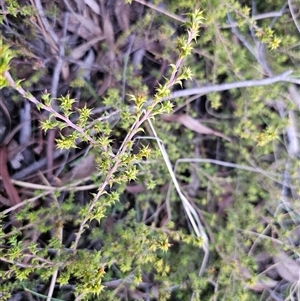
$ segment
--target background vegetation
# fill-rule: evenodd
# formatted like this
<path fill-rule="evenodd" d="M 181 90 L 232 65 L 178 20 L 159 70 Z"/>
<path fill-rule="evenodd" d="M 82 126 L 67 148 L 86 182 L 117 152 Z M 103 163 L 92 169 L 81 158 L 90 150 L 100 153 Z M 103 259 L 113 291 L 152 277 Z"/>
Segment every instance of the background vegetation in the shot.
<path fill-rule="evenodd" d="M 0 86 L 0 177 L 1 228 L 0 235 L 0 300 L 299 300 L 299 174 L 299 37 L 300 29 L 298 0 L 246 1 L 223 0 L 145 2 L 138 0 L 127 3 L 121 0 L 50 1 L 32 0 L 1 0 Z"/>

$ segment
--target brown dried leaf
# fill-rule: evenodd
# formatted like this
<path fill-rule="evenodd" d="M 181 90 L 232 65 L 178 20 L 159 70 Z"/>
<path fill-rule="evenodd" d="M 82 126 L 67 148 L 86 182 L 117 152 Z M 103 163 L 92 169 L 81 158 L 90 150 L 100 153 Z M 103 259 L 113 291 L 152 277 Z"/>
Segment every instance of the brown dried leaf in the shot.
<path fill-rule="evenodd" d="M 14 151 L 20 149 L 19 146 L 19 145 L 16 140 L 12 139 L 9 144 L 7 148 L 8 154 L 8 159 L 10 162 L 12 168 L 15 169 L 19 169 L 22 165 L 21 166 L 21 161 L 24 160 L 24 157 L 22 153 L 17 151 L 17 152 Z M 14 154 L 12 155 L 14 156 L 10 157 L 10 153 Z M 23 150 L 22 147 L 21 149 Z"/>
<path fill-rule="evenodd" d="M 105 37 L 105 39 L 109 47 L 114 46 L 115 36 L 114 32 L 113 25 L 110 18 L 109 12 L 105 10 L 103 13 L 103 17 L 102 22 L 103 33 Z M 108 50 L 112 50 L 114 49 L 110 49 Z"/>
<path fill-rule="evenodd" d="M 63 61 L 62 70 L 61 68 L 62 77 L 66 82 L 69 78 L 70 74 L 69 64 L 65 61 L 64 63 Z"/>
<path fill-rule="evenodd" d="M 145 187 L 141 184 L 136 184 L 138 185 L 127 185 L 126 187 L 126 191 L 133 194 L 141 193 L 141 192 L 145 191 Z"/>
<path fill-rule="evenodd" d="M 63 176 L 61 180 L 62 184 L 64 184 L 70 181 L 78 179 L 82 179 L 91 175 L 96 171 L 96 168 L 94 160 L 94 155 L 92 154 L 86 157 L 69 172 Z"/>
<path fill-rule="evenodd" d="M 102 31 L 99 26 L 98 26 L 90 19 L 84 17 L 84 16 L 77 14 L 70 14 L 67 29 L 71 32 L 76 34 L 86 40 L 90 40 L 96 37 L 98 37 L 102 36 Z"/>
<path fill-rule="evenodd" d="M 93 49 L 90 49 L 87 54 L 85 58 L 84 59 L 84 67 L 79 69 L 83 71 L 82 75 L 82 79 L 83 78 L 90 80 L 92 67 L 95 61 L 95 55 Z"/>
<path fill-rule="evenodd" d="M 100 6 L 98 4 L 95 0 L 85 0 L 85 2 L 84 0 L 85 4 L 89 6 L 96 14 L 100 15 Z"/>
<path fill-rule="evenodd" d="M 122 31 L 126 31 L 129 30 L 130 18 L 130 5 L 126 3 L 125 4 L 123 0 L 118 0 L 116 4 L 115 5 L 115 14 L 117 18 L 117 21 Z"/>
<path fill-rule="evenodd" d="M 75 59 L 79 59 L 83 57 L 90 48 L 95 44 L 101 40 L 105 39 L 104 38 L 102 35 L 101 37 L 95 38 L 87 42 L 82 44 L 74 49 L 71 53 L 71 57 Z"/>
<path fill-rule="evenodd" d="M 177 122 L 183 125 L 187 128 L 198 133 L 202 134 L 219 136 L 229 141 L 231 141 L 231 139 L 225 135 L 221 133 L 203 125 L 195 119 L 189 115 L 183 114 L 174 114 L 172 115 L 163 115 L 162 118 L 166 121 Z"/>
<path fill-rule="evenodd" d="M 99 52 L 96 59 L 96 63 L 104 63 L 106 68 L 108 72 L 104 76 L 103 84 L 99 87 L 98 92 L 99 96 L 106 91 L 107 88 L 111 86 L 112 72 L 117 74 L 119 69 L 119 64 L 115 54 L 115 36 L 112 21 L 108 12 L 103 5 L 101 5 L 102 21 L 103 35 L 104 35 L 107 48 L 104 50 Z"/>
<path fill-rule="evenodd" d="M 294 260 L 289 257 L 285 252 L 281 251 L 277 255 L 273 257 L 274 261 L 276 264 L 275 266 L 278 273 L 282 278 L 289 282 L 293 283 L 299 281 L 300 277 L 300 265 Z"/>

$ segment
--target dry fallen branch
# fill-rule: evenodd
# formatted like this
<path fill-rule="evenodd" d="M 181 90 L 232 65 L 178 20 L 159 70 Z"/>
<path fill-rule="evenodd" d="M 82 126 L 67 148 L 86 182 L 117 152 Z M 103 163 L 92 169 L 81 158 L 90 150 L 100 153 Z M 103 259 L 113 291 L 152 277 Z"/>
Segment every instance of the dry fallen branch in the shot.
<path fill-rule="evenodd" d="M 296 80 L 288 76 L 293 73 L 293 70 L 288 70 L 283 73 L 276 76 L 266 78 L 258 80 L 252 80 L 240 81 L 231 83 L 227 83 L 218 85 L 212 85 L 204 86 L 197 88 L 188 89 L 176 91 L 172 93 L 169 97 L 165 99 L 172 99 L 189 96 L 194 95 L 204 95 L 213 92 L 217 92 L 224 91 L 232 89 L 252 87 L 269 85 L 280 82 L 294 82 L 296 81 L 300 83 L 300 80 Z"/>

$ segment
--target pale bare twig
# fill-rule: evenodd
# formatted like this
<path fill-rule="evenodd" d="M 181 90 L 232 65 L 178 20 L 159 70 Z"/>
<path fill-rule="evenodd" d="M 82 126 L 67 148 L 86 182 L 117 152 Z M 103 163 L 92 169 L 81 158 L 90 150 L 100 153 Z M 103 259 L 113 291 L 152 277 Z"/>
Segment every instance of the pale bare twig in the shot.
<path fill-rule="evenodd" d="M 53 40 L 57 45 L 59 42 L 57 35 L 54 32 L 48 21 L 46 16 L 45 15 L 44 10 L 40 1 L 41 0 L 35 0 L 35 5 L 37 9 L 37 11 L 45 28 L 50 35 Z"/>
<path fill-rule="evenodd" d="M 257 15 L 251 17 L 251 19 L 255 20 L 255 21 L 269 18 L 280 17 L 283 15 L 284 11 L 283 10 L 279 10 L 281 11 L 270 12 Z M 230 24 L 221 26 L 221 28 L 229 28 L 233 27 L 238 26 L 238 23 L 236 22 L 230 22 Z"/>
<path fill-rule="evenodd" d="M 34 0 L 35 6 L 37 10 L 39 18 L 41 21 L 42 25 L 46 32 L 43 31 L 44 36 L 46 40 L 48 40 L 49 42 L 54 49 L 56 52 L 58 49 L 58 45 L 59 41 L 56 34 L 55 34 L 46 17 L 41 3 L 40 0 Z M 50 42 L 48 36 L 48 35 L 49 33 L 50 37 Z M 33 0 L 31 0 L 32 3 Z"/>
<path fill-rule="evenodd" d="M 289 9 L 291 13 L 293 20 L 298 31 L 300 34 L 300 26 L 297 21 L 295 13 L 293 8 L 292 1 L 290 0 L 288 0 Z"/>
<path fill-rule="evenodd" d="M 237 36 L 237 37 L 244 45 L 247 48 L 257 61 L 263 68 L 264 72 L 266 72 L 268 76 L 272 76 L 273 75 L 271 70 L 269 66 L 264 58 L 264 47 L 265 47 L 261 42 L 256 39 L 254 34 L 252 35 L 254 39 L 255 45 L 255 47 L 252 45 L 250 43 L 244 35 L 240 33 L 240 32 L 237 27 L 232 27 L 231 30 L 233 34 Z M 231 24 L 233 21 L 230 13 L 227 13 L 228 19 Z M 251 31 L 253 32 L 253 27 L 251 27 Z"/>
<path fill-rule="evenodd" d="M 269 26 L 271 29 L 277 21 L 280 16 L 274 16 L 273 20 L 272 21 Z M 285 1 L 281 9 L 280 8 L 280 12 L 284 13 L 287 7 L 288 3 L 289 2 Z"/>
<path fill-rule="evenodd" d="M 271 77 L 258 80 L 252 80 L 240 81 L 231 83 L 227 83 L 218 85 L 211 85 L 195 88 L 176 91 L 170 94 L 170 96 L 161 99 L 161 101 L 194 95 L 204 95 L 213 92 L 218 92 L 232 89 L 241 88 L 269 85 L 280 82 L 295 82 L 300 84 L 300 80 L 290 78 L 289 75 L 291 75 L 293 71 L 289 70 L 283 73 L 276 76 Z M 40 102 L 32 95 L 26 92 L 20 85 L 16 85 L 9 72 L 5 70 L 4 75 L 10 85 L 18 91 L 22 96 L 26 98 L 39 107 L 53 114 L 58 118 L 64 121 L 71 127 L 77 131 L 85 137 L 89 141 L 94 145 L 96 141 L 88 135 L 87 135 L 83 129 L 77 126 L 69 119 L 57 112 L 52 108 L 45 105 Z M 152 98 L 146 104 L 147 107 L 153 102 Z"/>
<path fill-rule="evenodd" d="M 252 172 L 259 173 L 265 176 L 276 183 L 283 185 L 283 181 L 278 178 L 282 175 L 280 174 L 271 172 L 255 167 L 231 163 L 213 159 L 201 158 L 183 158 L 177 160 L 174 169 L 175 173 L 180 163 L 209 163 L 222 166 L 238 169 L 244 170 Z"/>
<path fill-rule="evenodd" d="M 204 256 L 199 273 L 199 277 L 203 274 L 208 262 L 209 254 L 209 240 L 204 228 L 202 224 L 196 211 L 182 192 L 172 167 L 170 160 L 166 151 L 163 144 L 157 135 L 154 126 L 149 118 L 148 122 L 155 137 L 162 155 L 165 163 L 167 167 L 172 180 L 172 182 L 181 200 L 189 220 L 197 237 L 203 239 L 203 244 Z"/>
<path fill-rule="evenodd" d="M 2 214 L 5 215 L 11 212 L 16 210 L 17 209 L 34 202 L 35 201 L 40 199 L 40 198 L 45 196 L 52 192 L 50 191 L 46 191 L 48 192 L 44 192 L 30 199 L 25 200 L 3 211 Z"/>
<path fill-rule="evenodd" d="M 238 231 L 249 234 L 255 236 L 262 238 L 262 237 L 273 242 L 274 243 L 276 243 L 280 245 L 284 245 L 284 242 L 280 240 L 267 235 L 266 235 L 252 231 L 244 229 L 239 229 L 241 228 L 237 229 L 237 231 Z"/>
<path fill-rule="evenodd" d="M 280 176 L 280 174 L 268 172 L 259 168 L 243 165 L 227 162 L 213 159 L 201 158 L 185 158 L 181 159 L 178 159 L 176 165 L 180 163 L 209 163 L 226 167 L 234 168 L 244 170 L 253 172 L 257 173 L 261 173 L 268 176 Z M 176 171 L 176 166 L 175 169 Z"/>
<path fill-rule="evenodd" d="M 20 187 L 28 188 L 38 190 L 42 190 L 46 191 L 50 193 L 57 191 L 84 191 L 94 189 L 98 187 L 99 186 L 95 184 L 83 185 L 78 185 L 91 179 L 91 176 L 89 176 L 77 181 L 76 181 L 67 185 L 61 186 L 62 187 L 49 186 L 21 181 L 16 180 L 12 179 L 12 183 Z"/>
<path fill-rule="evenodd" d="M 172 99 L 189 96 L 194 95 L 204 95 L 213 92 L 218 92 L 232 89 L 252 87 L 269 85 L 280 82 L 293 82 L 295 81 L 288 76 L 292 74 L 293 70 L 288 70 L 281 74 L 275 76 L 262 79 L 258 80 L 248 80 L 229 83 L 222 84 L 218 85 L 210 85 L 194 88 L 176 91 L 170 94 L 170 96 L 163 99 L 162 100 Z M 300 80 L 296 80 L 299 82 L 300 84 Z"/>
<path fill-rule="evenodd" d="M 250 52 L 258 61 L 258 55 L 254 48 L 246 38 L 245 36 L 240 33 L 238 29 L 234 26 L 232 26 L 231 29 L 232 33 L 238 37 L 238 38 Z M 228 20 L 231 25 L 233 22 L 233 20 L 231 15 L 228 11 L 227 16 Z"/>
<path fill-rule="evenodd" d="M 56 264 L 52 262 L 36 256 L 31 256 L 32 257 L 37 260 L 41 261 L 42 263 L 39 267 L 36 263 L 34 264 L 27 264 L 20 262 L 8 260 L 8 259 L 4 257 L 0 257 L 0 259 L 1 261 L 9 263 L 15 265 L 19 267 L 26 268 L 36 268 L 38 267 L 43 268 L 52 267 Z M 27 254 L 29 255 L 24 255 L 27 257 L 29 257 L 31 255 Z"/>

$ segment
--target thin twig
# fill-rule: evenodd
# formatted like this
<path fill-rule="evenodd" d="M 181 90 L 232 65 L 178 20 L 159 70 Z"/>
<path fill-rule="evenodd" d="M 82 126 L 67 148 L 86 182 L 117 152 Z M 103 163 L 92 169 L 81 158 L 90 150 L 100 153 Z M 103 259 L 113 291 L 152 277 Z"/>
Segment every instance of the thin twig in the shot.
<path fill-rule="evenodd" d="M 278 179 L 281 175 L 276 173 L 269 172 L 265 170 L 259 168 L 243 165 L 227 162 L 213 159 L 199 158 L 182 158 L 184 159 L 179 159 L 177 160 L 174 168 L 174 172 L 176 172 L 177 168 L 180 163 L 209 163 L 222 166 L 238 169 L 244 170 L 248 171 L 262 174 L 276 183 L 280 184 L 284 184 L 283 183 L 282 181 Z"/>
<path fill-rule="evenodd" d="M 46 30 L 50 35 L 54 42 L 55 42 L 57 46 L 59 42 L 57 35 L 54 32 L 49 23 L 46 16 L 45 15 L 44 10 L 40 1 L 41 0 L 35 0 L 35 5 L 37 9 L 38 15 L 39 15 L 44 26 Z"/>
<path fill-rule="evenodd" d="M 170 96 L 162 99 L 163 100 L 173 99 L 183 97 L 194 95 L 203 95 L 214 92 L 218 92 L 232 89 L 252 87 L 260 86 L 269 85 L 280 82 L 294 82 L 294 80 L 287 76 L 292 74 L 293 70 L 289 70 L 274 77 L 270 77 L 259 80 L 251 80 L 241 81 L 216 85 L 203 86 L 201 87 L 182 90 L 176 91 L 170 94 Z"/>
<path fill-rule="evenodd" d="M 269 18 L 280 17 L 283 15 L 284 11 L 283 10 L 279 10 L 281 11 L 270 12 L 257 15 L 251 17 L 251 19 L 255 20 L 255 21 Z M 236 22 L 231 22 L 230 24 L 221 26 L 222 30 L 224 28 L 229 28 L 233 27 L 238 26 L 238 23 Z"/>
<path fill-rule="evenodd" d="M 60 205 L 57 198 L 54 193 L 52 193 L 52 197 L 57 207 L 58 216 L 56 218 L 60 219 L 55 224 L 54 230 L 54 234 L 55 238 L 57 238 L 60 244 L 62 245 L 63 241 L 63 224 L 61 220 L 61 210 Z M 47 301 L 51 301 L 54 291 L 56 282 L 58 275 L 59 268 L 57 267 L 53 273 L 50 284 L 47 297 Z M 50 183 L 48 181 L 41 172 L 40 174 L 42 180 L 47 186 L 51 187 Z M 57 255 L 60 255 L 60 249 L 57 250 Z"/>
<path fill-rule="evenodd" d="M 128 142 L 132 140 L 135 135 L 142 124 L 150 117 L 151 111 L 147 111 L 147 113 L 139 120 L 135 123 L 133 127 L 128 133 L 125 139 L 118 152 L 115 156 L 115 161 L 113 165 L 110 169 L 105 179 L 99 188 L 97 193 L 94 197 L 92 201 L 89 206 L 88 212 L 81 222 L 73 245 L 72 246 L 74 253 L 76 253 L 79 241 L 87 223 L 89 219 L 89 215 L 93 210 L 95 206 L 101 195 L 105 192 L 105 188 L 110 184 L 111 179 L 116 172 L 118 168 L 121 163 L 121 159 L 126 152 L 129 146 Z"/>
<path fill-rule="evenodd" d="M 269 26 L 270 28 L 274 28 L 273 27 L 279 17 L 282 17 L 280 16 L 274 16 L 273 20 L 272 21 Z M 289 3 L 285 1 L 281 9 L 280 8 L 280 12 L 282 12 L 282 15 L 284 13 L 286 8 L 288 4 Z"/>
<path fill-rule="evenodd" d="M 128 149 L 133 138 L 136 134 L 144 122 L 148 120 L 151 116 L 152 112 L 154 106 L 162 100 L 157 93 L 152 102 L 152 107 L 150 106 L 146 111 L 145 109 L 144 115 L 139 115 L 136 121 L 128 132 L 124 140 L 117 153 L 114 157 L 114 161 L 113 165 L 108 172 L 105 179 L 99 188 L 97 193 L 94 197 L 89 206 L 88 211 L 86 215 L 81 222 L 73 245 L 71 246 L 76 254 L 79 241 L 89 219 L 90 214 L 93 210 L 101 196 L 105 191 L 106 187 L 110 184 L 112 178 L 118 169 L 122 161 L 121 161 L 124 155 Z M 177 60 L 172 72 L 170 78 L 166 84 L 165 83 L 166 88 L 170 88 L 174 85 L 176 81 L 176 77 L 180 66 L 183 60 L 183 56 L 181 54 Z M 187 45 L 191 44 L 194 37 L 195 32 L 191 31 L 188 31 Z"/>
<path fill-rule="evenodd" d="M 189 220 L 193 227 L 193 229 L 197 237 L 203 239 L 203 249 L 205 254 L 203 259 L 199 273 L 199 277 L 203 274 L 208 262 L 209 254 L 209 242 L 208 237 L 196 211 L 182 192 L 179 185 L 168 155 L 163 144 L 157 135 L 154 127 L 150 119 L 147 120 L 155 137 L 167 168 L 171 177 L 174 186 L 181 200 Z"/>
<path fill-rule="evenodd" d="M 17 85 L 13 79 L 8 71 L 4 71 L 4 77 L 6 78 L 9 83 L 11 87 L 18 91 L 22 96 L 30 101 L 35 104 L 39 108 L 43 109 L 53 114 L 54 116 L 63 121 L 69 126 L 77 131 L 85 138 L 91 143 L 94 145 L 96 144 L 96 141 L 87 134 L 86 133 L 82 128 L 76 125 L 68 118 L 55 111 L 52 107 L 47 106 L 38 101 L 33 95 L 23 89 L 21 85 Z"/>
<path fill-rule="evenodd" d="M 237 28 L 237 27 L 232 26 L 231 29 L 232 33 L 237 36 L 237 37 L 244 45 L 256 59 L 257 61 L 258 59 L 258 55 L 254 48 L 246 38 L 241 34 Z M 227 16 L 228 20 L 230 24 L 234 22 L 230 13 L 228 11 Z"/>
<path fill-rule="evenodd" d="M 34 173 L 43 167 L 47 164 L 47 158 L 42 158 L 38 161 L 34 162 L 30 165 L 12 175 L 12 179 L 16 180 L 20 180 L 25 178 L 29 175 L 33 174 Z M 55 150 L 54 152 L 53 159 L 56 159 L 60 157 L 61 156 L 65 155 L 70 151 L 68 150 Z"/>
<path fill-rule="evenodd" d="M 79 186 L 80 183 L 88 181 L 91 179 L 91 175 L 80 180 L 61 187 L 49 186 L 21 181 L 15 180 L 12 179 L 12 183 L 20 187 L 28 188 L 38 190 L 42 190 L 46 191 L 50 193 L 58 191 L 85 191 L 97 188 L 98 186 L 99 185 L 93 184 Z"/>
<path fill-rule="evenodd" d="M 297 21 L 297 18 L 296 18 L 294 10 L 292 5 L 292 1 L 290 0 L 288 0 L 289 9 L 291 13 L 293 20 L 298 31 L 300 34 L 300 27 Z"/>
<path fill-rule="evenodd" d="M 279 174 L 275 173 L 271 173 L 262 169 L 244 165 L 236 164 L 228 162 L 213 159 L 201 158 L 185 158 L 181 159 L 178 159 L 176 165 L 180 163 L 209 163 L 226 167 L 234 168 L 244 170 L 253 172 L 257 173 L 261 173 L 265 175 L 280 176 Z"/>
<path fill-rule="evenodd" d="M 139 3 L 152 9 L 173 19 L 183 23 L 187 22 L 186 21 L 185 19 L 164 9 L 160 7 L 150 3 L 151 2 L 146 2 L 143 0 L 134 0 L 134 1 Z"/>

